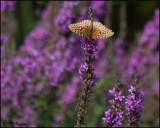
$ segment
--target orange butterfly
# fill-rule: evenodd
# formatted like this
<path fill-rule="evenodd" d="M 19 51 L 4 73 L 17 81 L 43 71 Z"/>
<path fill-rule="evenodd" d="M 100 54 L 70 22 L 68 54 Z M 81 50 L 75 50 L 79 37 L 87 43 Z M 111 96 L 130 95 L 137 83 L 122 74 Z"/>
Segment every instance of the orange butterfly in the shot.
<path fill-rule="evenodd" d="M 71 24 L 68 26 L 71 31 L 76 34 L 80 36 L 86 37 L 90 40 L 91 39 L 102 39 L 110 37 L 115 33 L 113 32 L 102 24 L 103 23 L 97 22 L 93 22 L 90 20 L 84 20 L 80 22 L 75 24 Z"/>

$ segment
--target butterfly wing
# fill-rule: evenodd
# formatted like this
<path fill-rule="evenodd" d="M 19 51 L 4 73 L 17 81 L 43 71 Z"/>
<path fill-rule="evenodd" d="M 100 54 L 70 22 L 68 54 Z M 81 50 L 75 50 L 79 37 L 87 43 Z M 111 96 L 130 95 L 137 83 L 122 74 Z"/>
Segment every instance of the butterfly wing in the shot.
<path fill-rule="evenodd" d="M 111 32 L 113 31 L 109 29 L 102 24 L 103 23 L 97 22 L 93 22 L 93 26 L 92 39 L 102 39 L 107 38 L 113 35 L 114 33 L 115 32 Z"/>
<path fill-rule="evenodd" d="M 87 37 L 88 37 L 91 27 L 91 21 L 89 20 L 84 20 L 80 22 L 75 24 L 71 24 L 68 26 L 71 31 L 76 34 L 80 36 Z"/>

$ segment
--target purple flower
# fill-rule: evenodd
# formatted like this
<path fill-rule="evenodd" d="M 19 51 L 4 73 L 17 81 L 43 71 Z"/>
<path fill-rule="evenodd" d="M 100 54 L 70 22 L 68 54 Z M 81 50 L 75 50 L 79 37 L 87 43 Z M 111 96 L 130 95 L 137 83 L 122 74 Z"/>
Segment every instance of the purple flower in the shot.
<path fill-rule="evenodd" d="M 45 8 L 47 9 L 44 9 L 41 15 L 41 20 L 43 20 L 47 18 L 49 14 L 49 8 Z"/>
<path fill-rule="evenodd" d="M 87 54 L 91 54 L 91 56 L 94 52 L 98 51 L 98 47 L 97 44 L 98 46 L 98 41 L 93 39 L 90 41 L 87 40 L 89 39 L 83 38 L 80 40 L 82 43 L 82 47 L 83 51 L 91 51 Z"/>
<path fill-rule="evenodd" d="M 66 103 L 70 103 L 71 102 L 73 98 L 76 93 L 78 85 L 79 85 L 80 81 L 78 77 L 79 76 L 75 76 L 74 78 L 73 76 L 72 83 L 66 87 L 65 91 L 62 95 L 63 98 Z"/>
<path fill-rule="evenodd" d="M 154 15 L 154 19 L 155 25 L 159 26 L 159 9 L 156 9 Z"/>
<path fill-rule="evenodd" d="M 121 79 L 121 83 L 127 86 L 131 84 L 129 83 L 128 82 L 129 76 L 131 76 L 137 74 L 141 79 L 146 81 L 145 85 L 146 84 L 148 84 L 146 80 L 144 79 L 148 79 L 149 76 L 150 78 L 149 74 L 154 74 L 154 68 L 157 67 L 157 66 L 159 62 L 159 53 L 158 49 L 159 45 L 159 39 L 158 35 L 159 31 L 159 22 L 157 22 L 159 19 L 159 9 L 156 9 L 154 13 L 154 17 L 145 24 L 144 29 L 142 33 L 142 35 L 138 40 L 138 44 L 140 44 L 136 47 L 135 48 L 130 56 L 127 51 L 129 47 L 126 47 L 127 45 L 126 41 L 124 41 L 120 38 L 118 38 L 115 40 L 114 47 L 115 61 L 117 66 L 117 69 L 120 75 Z M 123 64 L 123 65 L 121 64 L 122 62 Z"/>
<path fill-rule="evenodd" d="M 18 1 L 8 1 L 8 4 L 9 10 L 13 11 L 15 8 L 16 2 Z"/>
<path fill-rule="evenodd" d="M 95 81 L 90 80 L 88 80 L 89 87 L 90 86 L 96 86 L 98 84 L 93 82 Z"/>
<path fill-rule="evenodd" d="M 92 1 L 91 4 L 92 9 L 94 10 L 94 14 L 96 15 L 98 19 L 101 19 L 106 13 L 106 1 Z"/>
<path fill-rule="evenodd" d="M 117 86 L 115 87 L 111 90 L 109 90 L 109 93 L 113 95 L 116 98 L 112 100 L 109 100 L 109 102 L 111 105 L 111 106 L 105 113 L 105 117 L 102 118 L 102 119 L 104 122 L 104 126 L 107 127 L 122 127 L 123 125 L 123 119 L 124 121 L 123 113 L 125 112 L 122 112 L 121 108 L 124 103 L 122 101 L 123 97 L 124 99 L 125 97 L 122 93 L 121 91 L 118 91 L 119 89 Z"/>
<path fill-rule="evenodd" d="M 7 7 L 7 2 L 5 1 L 1 1 L 1 13 L 3 13 Z"/>
<path fill-rule="evenodd" d="M 126 116 L 127 114 L 128 118 L 128 121 L 132 127 L 134 126 L 138 126 L 138 122 L 140 119 L 140 118 L 142 111 L 141 109 L 144 107 L 143 102 L 142 95 L 144 95 L 143 91 L 139 88 L 136 89 L 135 87 L 131 86 L 131 89 L 130 87 L 129 92 L 132 94 L 128 95 L 128 96 L 125 103 L 127 112 Z"/>
<path fill-rule="evenodd" d="M 132 95 L 135 90 L 133 86 L 131 86 L 132 87 L 128 90 Z"/>
<path fill-rule="evenodd" d="M 7 11 L 7 9 L 12 11 L 16 8 L 15 7 L 17 1 L 1 1 L 1 13 L 3 13 L 6 9 Z"/>
<path fill-rule="evenodd" d="M 105 112 L 105 117 L 102 118 L 102 119 L 105 123 L 107 120 L 107 124 L 111 119 L 112 121 L 113 114 L 111 113 L 111 109 L 107 109 L 109 110 Z"/>
<path fill-rule="evenodd" d="M 109 93 L 115 96 L 116 92 L 116 88 L 114 86 L 113 90 L 109 90 Z"/>
<path fill-rule="evenodd" d="M 80 2 L 75 2 L 75 1 L 73 2 L 64 2 L 63 7 L 60 11 L 58 15 L 54 21 L 53 22 L 56 27 L 58 24 L 61 28 L 61 33 L 64 33 L 62 34 L 69 32 L 68 25 L 71 24 L 72 20 L 75 16 L 74 12 L 73 11 L 73 7 L 78 5 L 79 3 Z"/>
<path fill-rule="evenodd" d="M 121 99 L 126 97 L 122 94 L 121 90 L 120 92 L 116 92 L 115 96 L 115 100 L 117 100 L 121 101 L 123 100 Z"/>
<path fill-rule="evenodd" d="M 156 9 L 155 12 L 154 19 L 149 21 L 145 24 L 143 36 L 142 34 L 142 37 L 140 37 L 138 42 L 141 46 L 142 45 L 146 43 L 150 43 L 149 39 L 151 38 L 155 38 L 154 34 L 155 35 L 157 35 L 158 37 L 159 33 L 159 9 Z"/>
<path fill-rule="evenodd" d="M 115 100 L 109 100 L 109 103 L 112 104 L 110 105 L 115 104 Z"/>
<path fill-rule="evenodd" d="M 92 72 L 93 70 L 91 63 L 92 62 L 95 60 L 95 56 L 94 53 L 98 50 L 97 45 L 98 45 L 98 41 L 97 40 L 93 40 L 93 39 L 89 41 L 87 38 L 83 38 L 80 40 L 82 43 L 81 47 L 85 55 L 85 59 L 86 63 L 82 65 L 81 66 L 79 71 L 80 75 L 80 78 L 84 80 L 88 79 L 88 85 L 96 86 L 95 85 L 97 84 L 93 82 L 94 81 L 90 79 L 95 79 L 95 74 Z M 90 76 L 89 74 L 90 72 Z M 89 80 L 88 78 L 89 76 Z"/>
<path fill-rule="evenodd" d="M 1 43 L 5 44 L 6 43 L 8 39 L 6 35 L 1 34 Z"/>
<path fill-rule="evenodd" d="M 67 1 L 69 2 L 64 2 L 63 7 L 64 8 L 73 8 L 71 7 L 76 6 L 81 2 L 77 1 Z"/>
<path fill-rule="evenodd" d="M 80 46 L 80 43 L 77 43 L 78 39 L 74 36 L 72 36 L 69 40 L 70 44 L 69 42 L 69 45 L 66 45 L 65 49 L 66 49 L 65 53 L 64 57 L 65 56 L 64 66 L 66 70 L 70 71 L 76 69 L 80 66 L 80 62 L 82 59 L 82 52 L 80 48 L 79 50 Z M 66 44 L 68 43 L 66 39 Z"/>

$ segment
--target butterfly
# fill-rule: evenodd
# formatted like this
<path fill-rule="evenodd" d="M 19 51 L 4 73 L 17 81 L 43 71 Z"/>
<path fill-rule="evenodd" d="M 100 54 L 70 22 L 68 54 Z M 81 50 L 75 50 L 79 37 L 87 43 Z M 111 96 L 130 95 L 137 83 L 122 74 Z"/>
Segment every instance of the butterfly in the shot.
<path fill-rule="evenodd" d="M 102 39 L 110 37 L 115 33 L 113 32 L 102 24 L 103 23 L 97 22 L 93 22 L 90 20 L 84 20 L 80 22 L 75 24 L 71 24 L 68 26 L 71 31 L 76 34 L 83 37 L 87 37 L 89 40 L 92 39 Z"/>

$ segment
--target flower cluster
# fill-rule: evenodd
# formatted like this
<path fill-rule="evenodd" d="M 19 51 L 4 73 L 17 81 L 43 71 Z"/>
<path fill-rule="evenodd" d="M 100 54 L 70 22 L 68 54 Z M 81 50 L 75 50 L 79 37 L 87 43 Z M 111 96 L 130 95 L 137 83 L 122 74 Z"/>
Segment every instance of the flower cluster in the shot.
<path fill-rule="evenodd" d="M 94 11 L 95 15 L 94 19 L 95 18 L 98 19 L 102 19 L 102 17 L 104 17 L 106 13 L 105 9 L 106 11 L 106 1 L 92 1 L 91 6 Z"/>
<path fill-rule="evenodd" d="M 114 90 L 109 90 L 109 93 L 114 96 L 115 99 L 109 101 L 109 102 L 111 105 L 111 106 L 105 113 L 105 117 L 102 118 L 102 119 L 104 122 L 104 126 L 107 127 L 122 127 L 123 125 L 124 115 L 123 117 L 124 112 L 121 109 L 123 104 L 124 104 L 122 100 L 123 100 L 124 97 L 125 99 L 124 93 L 123 95 L 122 90 L 121 92 L 117 86 L 112 89 Z"/>
<path fill-rule="evenodd" d="M 97 40 L 93 40 L 89 41 L 85 38 L 84 38 L 81 40 L 82 44 L 82 48 L 84 52 L 87 51 L 87 54 L 91 54 L 89 55 L 94 54 L 94 52 L 98 51 L 98 45 L 97 47 L 98 41 Z"/>
<path fill-rule="evenodd" d="M 79 2 L 77 1 L 73 1 L 75 2 L 71 1 L 69 2 L 64 2 L 63 7 L 60 11 L 57 17 L 54 21 L 55 26 L 56 25 L 60 25 L 61 27 L 61 31 L 65 33 L 69 31 L 68 29 L 68 25 L 72 23 L 72 19 L 76 16 L 75 15 L 73 11 L 73 7 L 79 4 Z"/>
<path fill-rule="evenodd" d="M 12 120 L 23 120 L 23 122 L 32 122 L 31 126 L 36 126 L 38 117 L 36 116 L 38 115 L 35 109 L 38 108 L 38 102 L 37 100 L 40 96 L 40 94 L 49 94 L 49 90 L 50 86 L 47 85 L 56 86 L 60 78 L 61 80 L 61 75 L 63 68 L 62 63 L 62 55 L 60 51 L 51 49 L 50 50 L 46 47 L 46 43 L 48 38 L 51 32 L 50 31 L 47 26 L 44 26 L 44 22 L 46 23 L 48 16 L 44 19 L 33 29 L 25 39 L 25 42 L 20 48 L 19 54 L 18 54 L 12 58 L 2 62 L 1 71 L 2 69 L 1 75 L 3 79 L 1 79 L 2 86 L 1 89 L 3 90 L 2 95 L 2 111 L 3 109 L 2 118 L 4 120 L 8 120 L 10 113 L 16 113 Z M 1 40 L 6 41 L 6 37 L 5 39 L 4 36 L 1 36 Z M 8 105 L 12 106 L 9 108 L 6 106 Z M 48 10 L 50 15 L 51 11 Z"/>
<path fill-rule="evenodd" d="M 1 61 L 4 55 L 5 47 L 6 41 L 7 43 L 8 37 L 6 35 L 2 34 L 1 35 Z"/>
<path fill-rule="evenodd" d="M 128 71 L 130 75 L 137 74 L 141 75 L 139 76 L 144 76 L 146 70 L 148 70 L 147 66 L 155 64 L 158 61 L 147 61 L 152 59 L 150 58 L 154 58 L 155 54 L 158 54 L 157 50 L 156 50 L 158 46 L 158 42 L 159 28 L 159 21 L 158 23 L 159 15 L 159 9 L 155 10 L 155 15 L 154 19 L 146 23 L 146 24 L 144 28 L 144 32 L 142 36 L 142 37 L 139 38 L 138 43 L 141 45 L 139 46 L 137 47 L 133 53 L 133 54 L 130 60 L 129 65 Z M 156 52 L 149 52 L 143 47 L 141 46 L 145 44 L 148 44 L 149 48 L 150 51 L 154 51 Z M 145 71 L 143 67 L 146 67 L 146 69 Z"/>
<path fill-rule="evenodd" d="M 8 12 L 9 11 L 14 11 L 17 1 L 2 1 L 0 2 L 1 4 L 1 27 L 2 25 L 1 30 L 1 60 L 4 59 L 4 53 L 6 53 L 5 46 L 6 48 L 6 42 L 10 40 L 10 36 L 7 32 L 7 24 L 10 20 L 11 16 L 12 17 Z"/>
<path fill-rule="evenodd" d="M 148 21 L 145 26 L 144 29 L 143 35 L 140 37 L 138 42 L 141 46 L 142 45 L 146 43 L 149 43 L 150 48 L 152 49 L 156 48 L 158 44 L 157 44 L 155 36 L 158 36 L 159 34 L 159 28 L 158 30 L 159 26 L 159 9 L 156 9 L 155 12 L 153 20 Z"/>
<path fill-rule="evenodd" d="M 86 39 L 88 38 L 83 38 L 80 40 L 82 44 L 82 47 L 81 47 L 84 53 L 85 57 L 85 64 L 81 65 L 80 69 L 79 70 L 80 77 L 84 82 L 86 85 L 82 88 L 84 92 L 83 91 L 82 97 L 83 101 L 81 101 L 79 105 L 80 109 L 77 115 L 77 126 L 85 125 L 84 124 L 84 118 L 85 116 L 84 115 L 89 111 L 87 110 L 90 99 L 90 96 L 92 92 L 92 87 L 97 85 L 96 84 L 94 81 L 95 79 L 94 69 L 92 65 L 92 63 L 95 59 L 95 55 L 94 54 L 97 50 L 98 52 L 98 41 L 93 39 L 91 40 Z"/>
<path fill-rule="evenodd" d="M 109 93 L 113 95 L 116 98 L 114 99 L 109 101 L 109 102 L 111 105 L 111 106 L 105 113 L 105 117 L 102 118 L 102 119 L 104 122 L 104 126 L 107 127 L 123 127 L 127 125 L 133 127 L 138 127 L 138 123 L 140 119 L 142 111 L 141 109 L 144 108 L 143 100 L 142 95 L 144 95 L 144 92 L 138 86 L 138 81 L 136 76 L 135 78 L 135 82 L 133 86 L 128 90 L 131 94 L 126 97 L 125 102 L 122 101 L 125 97 L 118 87 L 119 84 L 115 84 L 117 85 L 112 89 L 114 90 L 109 90 Z M 124 116 L 123 117 L 124 111 L 123 113 L 122 107 L 124 107 L 125 105 L 125 110 L 128 112 L 125 115 L 127 115 L 128 120 L 128 124 L 127 122 L 124 122 Z"/>
<path fill-rule="evenodd" d="M 127 71 L 130 76 L 133 75 L 137 74 L 139 77 L 143 77 L 145 72 L 147 71 L 142 67 L 147 66 L 147 62 L 148 64 L 147 60 L 148 56 L 144 55 L 145 51 L 142 47 L 137 47 L 132 55 L 132 57 L 130 58 L 128 70 Z"/>
<path fill-rule="evenodd" d="M 127 45 L 127 41 L 126 41 L 119 37 L 120 38 L 117 38 L 114 42 L 114 51 L 115 59 L 116 67 L 117 67 L 119 72 L 124 72 L 124 71 L 126 67 L 125 66 L 127 62 L 126 61 L 127 57 L 127 53 L 126 49 Z M 123 66 L 122 64 L 123 62 Z"/>
<path fill-rule="evenodd" d="M 152 82 L 153 84 L 153 86 L 150 87 L 154 89 L 154 85 L 155 81 L 156 81 L 160 78 L 157 77 L 156 79 L 154 76 L 159 74 L 158 70 L 159 68 L 159 49 L 158 51 L 159 43 L 159 9 L 156 9 L 154 12 L 154 17 L 145 24 L 142 36 L 138 39 L 138 45 L 133 52 L 128 63 L 128 68 L 127 66 L 126 74 L 132 75 L 136 74 L 141 77 L 142 80 L 148 79 L 149 77 L 152 78 L 153 81 L 150 81 L 150 83 Z M 148 85 L 149 81 L 144 84 Z M 155 70 L 156 68 L 157 70 L 157 71 Z M 153 75 L 154 73 L 156 75 Z M 151 73 L 152 75 L 150 75 Z"/>
<path fill-rule="evenodd" d="M 149 85 L 149 84 L 150 83 L 144 79 L 152 78 L 153 81 L 149 81 L 154 84 L 153 85 L 151 88 L 155 87 L 155 82 L 160 78 L 156 77 L 157 78 L 153 77 L 155 75 L 149 75 L 151 74 L 155 74 L 157 77 L 158 73 L 155 69 L 158 69 L 159 61 L 159 49 L 158 51 L 159 43 L 159 9 L 156 9 L 154 12 L 154 17 L 145 24 L 144 29 L 142 33 L 142 36 L 137 40 L 137 44 L 139 44 L 131 51 L 131 55 L 128 54 L 130 45 L 128 45 L 127 41 L 121 38 L 117 38 L 114 42 L 114 52 L 117 71 L 120 75 L 118 75 L 122 78 L 120 80 L 123 85 L 127 86 L 131 86 L 131 85 L 128 80 L 130 76 L 137 75 L 144 81 L 144 84 Z M 122 62 L 123 64 L 123 65 L 121 64 Z"/>
<path fill-rule="evenodd" d="M 88 39 L 84 38 L 81 39 L 82 45 L 82 49 L 85 55 L 85 64 L 81 65 L 79 72 L 81 77 L 81 80 L 82 78 L 85 82 L 89 82 L 87 83 L 92 86 L 97 84 L 92 81 L 95 79 L 95 74 L 93 72 L 93 68 L 91 64 L 91 61 L 92 63 L 95 59 L 95 55 L 94 54 L 97 50 L 98 52 L 98 42 L 97 40 L 93 40 L 93 39 L 89 41 Z"/>
<path fill-rule="evenodd" d="M 7 10 L 9 10 L 13 11 L 15 8 L 16 2 L 18 1 L 1 1 L 1 13 L 2 13 Z"/>
<path fill-rule="evenodd" d="M 2 34 L 1 35 L 1 43 L 4 44 L 7 42 L 8 38 L 6 35 Z"/>
<path fill-rule="evenodd" d="M 144 95 L 143 91 L 142 90 L 142 89 L 135 87 L 131 86 L 131 87 L 128 91 L 132 94 L 128 95 L 128 97 L 126 99 L 126 103 L 125 101 L 126 106 L 127 114 L 126 114 L 128 118 L 128 120 L 130 124 L 130 126 L 135 126 L 133 127 L 137 126 L 136 127 L 138 126 L 138 122 L 140 119 L 142 111 L 141 109 L 144 108 L 143 99 L 142 100 L 142 95 Z"/>

